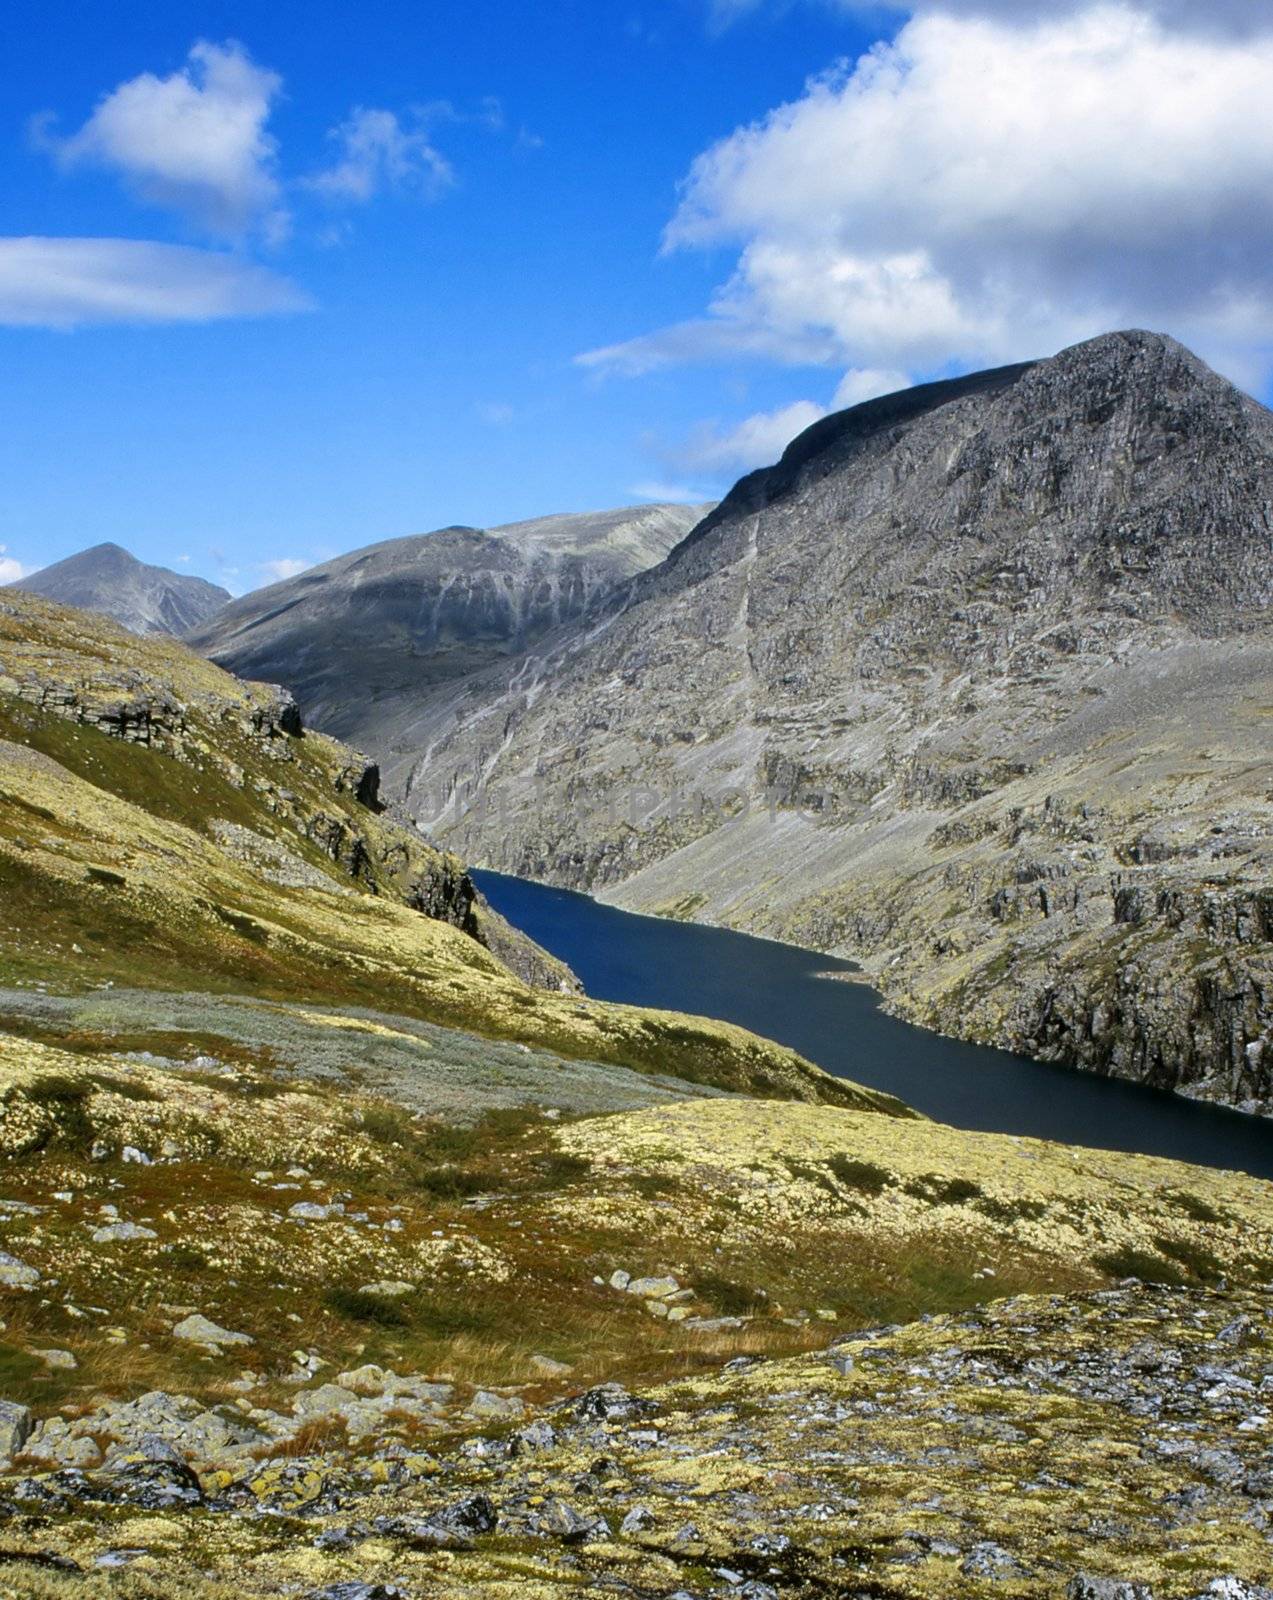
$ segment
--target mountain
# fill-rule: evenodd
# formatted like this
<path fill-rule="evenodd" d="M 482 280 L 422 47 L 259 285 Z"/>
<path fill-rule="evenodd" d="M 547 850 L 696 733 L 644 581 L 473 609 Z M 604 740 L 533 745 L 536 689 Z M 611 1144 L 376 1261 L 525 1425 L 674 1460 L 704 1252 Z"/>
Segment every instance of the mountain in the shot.
<path fill-rule="evenodd" d="M 555 628 L 571 623 L 628 578 L 660 561 L 711 506 L 649 505 L 606 512 L 553 516 L 485 530 L 459 526 L 364 547 L 239 600 L 189 635 L 188 643 L 232 671 L 284 683 L 302 699 L 314 724 L 342 738 L 356 727 L 359 741 L 382 762 L 389 782 L 403 761 L 410 763 L 454 716 L 454 700 L 469 675 L 530 647 Z"/>
<path fill-rule="evenodd" d="M 0 1594 L 197 1600 L 438 1596 L 718 1593 L 764 1596 L 994 1594 L 1117 1600 L 1116 1571 L 1170 1600 L 1256 1597 L 1233 1573 L 1266 1580 L 1272 1488 L 1258 1392 L 1269 1364 L 1273 1188 L 1243 1174 L 944 1126 L 813 1067 L 779 1045 L 711 1020 L 589 1000 L 564 969 L 487 909 L 463 866 L 383 805 L 374 765 L 306 724 L 285 690 L 237 680 L 181 646 L 11 589 L 0 596 L 0 1351 Z"/>
<path fill-rule="evenodd" d="M 142 563 L 117 544 L 102 543 L 19 580 L 11 586 L 58 602 L 107 615 L 135 634 L 177 634 L 206 622 L 231 599 L 229 592 L 202 579 Z"/>
<path fill-rule="evenodd" d="M 414 816 L 473 860 L 599 893 L 626 907 L 724 922 L 859 958 L 897 1012 L 945 1032 L 1255 1110 L 1273 1110 L 1273 882 L 1273 416 L 1167 337 L 1128 331 L 1099 338 L 1048 359 L 909 390 L 821 420 L 793 443 L 776 466 L 750 475 L 659 566 L 635 579 L 597 615 L 470 685 L 464 718 L 434 742 L 406 797 Z"/>

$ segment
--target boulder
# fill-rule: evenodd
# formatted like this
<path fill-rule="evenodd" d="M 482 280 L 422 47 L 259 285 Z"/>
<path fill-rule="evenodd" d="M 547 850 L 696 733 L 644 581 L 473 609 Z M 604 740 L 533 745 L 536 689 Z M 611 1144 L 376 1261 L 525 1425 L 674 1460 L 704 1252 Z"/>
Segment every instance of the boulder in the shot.
<path fill-rule="evenodd" d="M 524 1415 L 526 1408 L 524 1402 L 516 1397 L 502 1396 L 489 1391 L 478 1390 L 463 1413 L 464 1418 L 471 1421 L 498 1421 L 518 1419 Z"/>
<path fill-rule="evenodd" d="M 680 1291 L 680 1284 L 674 1277 L 668 1276 L 631 1279 L 626 1286 L 626 1293 L 648 1300 L 665 1301 Z"/>
<path fill-rule="evenodd" d="M 75 1370 L 77 1366 L 77 1359 L 71 1351 L 57 1348 L 37 1349 L 31 1353 L 36 1356 L 48 1367 L 58 1370 Z"/>
<path fill-rule="evenodd" d="M 145 1226 L 126 1221 L 120 1221 L 107 1224 L 94 1230 L 91 1236 L 94 1243 L 121 1242 L 155 1239 L 157 1235 L 155 1231 Z"/>
<path fill-rule="evenodd" d="M 0 1286 L 27 1290 L 36 1287 L 40 1281 L 39 1271 L 4 1251 L 0 1251 Z"/>
<path fill-rule="evenodd" d="M 26 1406 L 7 1400 L 0 1400 L 0 1459 L 10 1459 L 19 1453 L 31 1435 L 34 1423 L 31 1411 Z"/>
<path fill-rule="evenodd" d="M 175 1337 L 205 1346 L 219 1351 L 222 1347 L 251 1345 L 254 1341 L 251 1336 L 226 1330 L 201 1314 L 197 1313 L 187 1317 L 175 1325 L 172 1330 Z"/>

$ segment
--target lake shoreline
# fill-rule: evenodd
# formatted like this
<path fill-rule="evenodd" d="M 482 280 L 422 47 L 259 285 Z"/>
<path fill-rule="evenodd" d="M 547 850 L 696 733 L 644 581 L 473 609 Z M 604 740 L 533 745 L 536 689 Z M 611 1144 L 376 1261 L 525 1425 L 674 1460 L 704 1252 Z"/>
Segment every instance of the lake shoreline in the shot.
<path fill-rule="evenodd" d="M 576 972 L 591 997 L 704 1015 L 738 1024 L 793 1048 L 829 1073 L 899 1097 L 924 1115 L 971 1131 L 1000 1132 L 1093 1148 L 1135 1151 L 1273 1179 L 1273 1122 L 1163 1090 L 975 1044 L 917 1026 L 891 1014 L 868 972 L 847 958 L 718 926 L 625 911 L 584 893 L 477 869 L 472 875 L 497 910 Z"/>

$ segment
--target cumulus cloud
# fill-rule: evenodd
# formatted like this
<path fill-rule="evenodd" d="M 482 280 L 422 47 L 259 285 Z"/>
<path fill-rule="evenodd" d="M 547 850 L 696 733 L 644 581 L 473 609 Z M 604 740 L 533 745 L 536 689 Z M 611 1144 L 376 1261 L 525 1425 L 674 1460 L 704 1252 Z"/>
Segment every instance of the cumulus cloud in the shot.
<path fill-rule="evenodd" d="M 855 367 L 915 373 L 1042 353 L 1114 326 L 1146 323 L 1176 333 L 1245 382 L 1263 369 L 1273 300 L 1273 31 L 1245 40 L 1174 32 L 1147 11 L 1109 4 L 1013 24 L 993 16 L 924 12 L 863 57 L 810 82 L 801 98 L 722 140 L 695 161 L 665 240 L 667 250 L 736 246 L 738 266 L 700 319 L 585 356 L 584 362 L 634 373 L 677 361 L 803 349 Z"/>
<path fill-rule="evenodd" d="M 306 180 L 306 186 L 332 200 L 364 204 L 384 189 L 411 188 L 433 195 L 454 183 L 454 169 L 432 144 L 424 115 L 419 113 L 413 125 L 407 125 L 390 110 L 360 107 L 329 134 L 339 153 L 334 163 Z"/>
<path fill-rule="evenodd" d="M 871 368 L 855 368 L 846 372 L 837 387 L 834 399 L 833 409 L 847 408 L 884 395 L 891 394 L 911 386 L 912 379 L 905 373 L 898 370 Z"/>
<path fill-rule="evenodd" d="M 717 476 L 734 474 L 775 461 L 793 438 L 827 414 L 826 408 L 805 399 L 774 410 L 753 414 L 731 428 L 724 429 L 712 424 L 704 424 L 677 453 L 676 460 L 685 470 Z"/>
<path fill-rule="evenodd" d="M 0 238 L 0 325 L 68 329 L 91 324 L 194 322 L 301 311 L 310 308 L 309 298 L 290 280 L 227 253 L 146 241 L 103 238 L 36 237 Z"/>
<path fill-rule="evenodd" d="M 180 212 L 216 236 L 236 239 L 258 229 L 274 240 L 285 234 L 288 223 L 275 170 L 276 144 L 265 128 L 282 81 L 277 74 L 255 64 L 240 44 L 199 42 L 190 50 L 186 66 L 166 77 L 143 72 L 106 95 L 80 130 L 64 140 L 51 135 L 47 118 L 37 125 L 37 136 L 65 167 L 90 164 L 113 170 L 144 200 Z"/>
<path fill-rule="evenodd" d="M 911 386 L 911 379 L 903 372 L 884 369 L 851 369 L 841 378 L 829 407 L 808 399 L 797 400 L 779 408 L 750 415 L 731 427 L 709 422 L 700 425 L 680 448 L 665 453 L 668 464 L 688 474 L 704 474 L 718 481 L 775 462 L 794 438 L 826 415 Z"/>
<path fill-rule="evenodd" d="M 9 556 L 6 545 L 0 543 L 0 586 L 15 582 L 27 575 L 27 571 L 20 562 Z"/>
<path fill-rule="evenodd" d="M 1085 9 L 1091 0 L 808 0 L 822 9 L 851 13 L 879 13 L 882 9 L 918 14 L 991 17 L 1014 23 L 1030 24 L 1042 17 L 1053 17 Z M 1137 0 L 1137 9 L 1175 29 L 1250 35 L 1268 31 L 1273 22 L 1259 0 Z M 715 29 L 724 29 L 744 18 L 763 11 L 789 11 L 798 0 L 707 0 L 709 18 Z"/>

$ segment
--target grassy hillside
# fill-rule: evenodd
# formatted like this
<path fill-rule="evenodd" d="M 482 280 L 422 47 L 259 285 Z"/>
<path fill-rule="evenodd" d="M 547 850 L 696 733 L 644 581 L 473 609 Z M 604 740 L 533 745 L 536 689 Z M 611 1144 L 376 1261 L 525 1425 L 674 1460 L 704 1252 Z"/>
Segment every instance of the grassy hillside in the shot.
<path fill-rule="evenodd" d="M 20 595 L 0 603 L 0 984 L 76 992 L 111 984 L 367 1006 L 595 1060 L 733 1089 L 900 1110 L 885 1097 L 832 1080 L 786 1050 L 727 1025 L 591 1002 L 575 994 L 566 970 L 514 932 L 481 902 L 460 863 L 374 809 L 366 762 L 333 740 L 300 731 L 295 709 L 278 691 L 233 679 L 169 640 L 138 640 L 106 622 Z M 514 961 L 535 983 L 516 976 L 505 962 Z"/>

